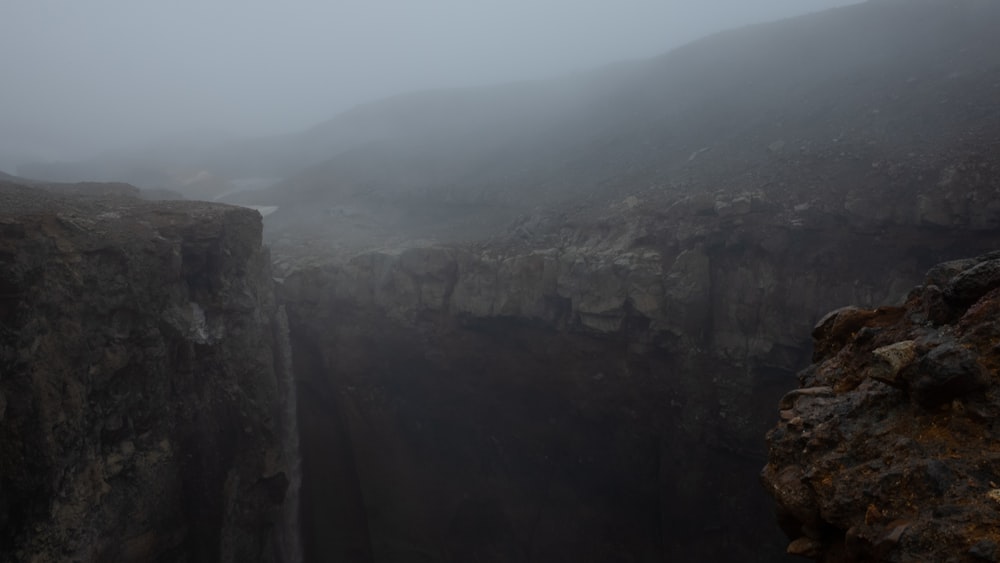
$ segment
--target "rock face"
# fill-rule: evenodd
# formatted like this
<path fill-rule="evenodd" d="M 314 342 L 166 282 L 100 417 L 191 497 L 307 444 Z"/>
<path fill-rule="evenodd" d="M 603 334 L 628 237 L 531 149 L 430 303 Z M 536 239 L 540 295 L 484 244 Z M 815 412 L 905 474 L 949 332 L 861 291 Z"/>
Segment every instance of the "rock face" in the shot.
<path fill-rule="evenodd" d="M 780 424 L 768 434 L 769 462 L 761 475 L 766 490 L 777 501 L 780 524 L 792 542 L 787 551 L 829 563 L 847 561 L 997 561 L 1000 556 L 1000 452 L 996 441 L 1000 394 L 997 376 L 1000 365 L 1000 254 L 995 253 L 941 264 L 928 271 L 923 285 L 912 291 L 903 306 L 873 309 L 845 308 L 826 316 L 815 329 L 816 349 L 814 364 L 799 374 L 801 387 L 780 400 Z"/>
<path fill-rule="evenodd" d="M 995 243 L 996 232 L 976 234 L 908 225 L 852 226 L 840 217 L 807 211 L 793 212 L 752 197 L 750 207 L 738 202 L 739 213 L 719 213 L 691 198 L 656 213 L 627 202 L 613 210 L 613 221 L 568 222 L 533 218 L 514 228 L 510 238 L 477 245 L 415 246 L 377 250 L 334 261 L 312 257 L 312 266 L 280 257 L 301 397 L 300 424 L 303 434 L 305 551 L 310 558 L 388 561 L 774 561 L 781 550 L 767 501 L 751 478 L 766 458 L 758 439 L 774 421 L 771 408 L 809 357 L 808 330 L 822 312 L 841 302 L 875 303 L 902 298 L 929 265 L 961 248 Z M 962 375 L 947 385 L 960 389 L 979 380 Z"/>
<path fill-rule="evenodd" d="M 288 458 L 281 441 L 290 430 L 283 408 L 286 372 L 281 369 L 280 316 L 273 294 L 268 253 L 261 249 L 261 220 L 252 210 L 200 203 L 149 203 L 126 197 L 68 196 L 8 184 L 0 185 L 0 559 L 7 561 L 279 561 L 281 507 L 289 486 Z"/>

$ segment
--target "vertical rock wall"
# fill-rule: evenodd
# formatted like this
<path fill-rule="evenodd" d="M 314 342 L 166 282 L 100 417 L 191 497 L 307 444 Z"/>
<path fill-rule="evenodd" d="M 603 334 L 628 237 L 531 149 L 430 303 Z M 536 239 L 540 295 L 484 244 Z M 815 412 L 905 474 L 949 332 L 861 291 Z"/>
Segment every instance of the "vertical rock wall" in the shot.
<path fill-rule="evenodd" d="M 291 430 L 283 421 L 281 368 L 276 363 L 276 312 L 268 255 L 261 247 L 261 221 L 255 211 L 200 203 L 142 203 L 134 200 L 58 196 L 4 185 L 0 189 L 0 559 L 11 561 L 277 561 L 279 550 L 276 534 L 289 481 L 282 436 Z"/>
<path fill-rule="evenodd" d="M 307 554 L 319 560 L 354 553 L 373 561 L 685 561 L 706 560 L 773 561 L 782 557 L 780 539 L 755 476 L 766 455 L 759 439 L 773 418 L 773 405 L 809 354 L 808 327 L 824 310 L 843 301 L 868 303 L 902 297 L 928 263 L 959 248 L 990 244 L 990 237 L 908 226 L 852 228 L 836 217 L 815 217 L 815 224 L 789 223 L 764 209 L 729 218 L 687 215 L 624 223 L 618 231 L 577 231 L 554 247 L 431 247 L 382 250 L 291 274 L 282 287 L 295 343 L 296 373 L 306 397 L 300 419 L 305 448 L 303 492 L 308 499 L 326 498 L 306 513 Z M 353 532 L 327 533 L 335 522 L 350 522 Z"/>

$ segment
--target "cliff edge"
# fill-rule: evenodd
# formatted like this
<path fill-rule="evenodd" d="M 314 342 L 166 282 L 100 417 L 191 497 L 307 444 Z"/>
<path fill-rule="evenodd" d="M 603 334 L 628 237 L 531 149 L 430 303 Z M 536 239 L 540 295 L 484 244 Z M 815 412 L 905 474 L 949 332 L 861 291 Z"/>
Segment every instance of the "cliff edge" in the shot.
<path fill-rule="evenodd" d="M 251 210 L 196 202 L 153 203 L 88 189 L 83 194 L 61 194 L 0 182 L 0 561 L 278 561 L 282 505 L 291 479 L 282 437 L 290 429 L 283 408 L 287 387 L 280 343 L 281 313 L 274 300 L 268 253 L 261 248 L 261 217 Z"/>
<path fill-rule="evenodd" d="M 814 364 L 799 374 L 801 386 L 780 401 L 780 423 L 768 433 L 769 461 L 762 474 L 762 483 L 777 502 L 779 522 L 791 541 L 787 551 L 823 562 L 858 561 L 998 561 L 1000 549 L 1000 444 L 995 440 L 1000 402 L 1000 252 L 938 265 L 927 273 L 924 283 L 909 294 L 904 306 L 873 309 L 845 308 L 830 313 L 816 325 Z"/>

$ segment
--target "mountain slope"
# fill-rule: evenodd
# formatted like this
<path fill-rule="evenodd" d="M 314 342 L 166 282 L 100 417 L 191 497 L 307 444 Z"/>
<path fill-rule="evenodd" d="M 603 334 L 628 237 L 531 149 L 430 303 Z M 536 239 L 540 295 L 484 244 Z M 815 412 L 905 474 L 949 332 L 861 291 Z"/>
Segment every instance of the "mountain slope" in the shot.
<path fill-rule="evenodd" d="M 254 197 L 260 202 L 294 206 L 301 200 L 311 209 L 338 205 L 453 204 L 528 209 L 541 205 L 602 203 L 632 195 L 664 204 L 692 190 L 764 192 L 770 200 L 855 212 L 866 220 L 919 221 L 919 208 L 892 209 L 898 199 L 946 199 L 948 185 L 985 198 L 994 187 L 990 151 L 1000 140 L 1000 36 L 993 32 L 1000 23 L 1000 4 L 983 0 L 902 2 L 883 0 L 716 35 L 651 60 L 620 65 L 555 81 L 511 85 L 503 88 L 424 93 L 387 100 L 349 112 L 300 136 L 288 138 L 289 146 L 325 147 L 331 158 Z M 984 226 L 996 225 L 995 216 L 980 218 Z"/>
<path fill-rule="evenodd" d="M 376 238 L 398 229 L 479 213 L 477 236 L 493 230 L 514 215 L 539 206 L 601 204 L 635 194 L 653 206 L 667 205 L 685 193 L 727 191 L 763 193 L 772 200 L 860 214 L 864 220 L 909 221 L 923 213 L 914 206 L 892 211 L 897 200 L 939 202 L 962 208 L 965 195 L 983 200 L 994 187 L 981 167 L 990 168 L 1000 129 L 1000 34 L 1000 5 L 990 0 L 873 0 L 863 4 L 718 34 L 649 60 L 626 63 L 558 79 L 475 89 L 420 92 L 363 105 L 302 133 L 252 140 L 200 151 L 160 167 L 96 166 L 145 187 L 170 184 L 169 165 L 225 179 L 252 177 L 288 178 L 272 190 L 239 196 L 246 203 L 282 205 L 271 225 L 324 230 L 331 211 L 366 209 L 363 225 L 379 224 Z M 948 208 L 935 221 L 968 211 Z M 984 226 L 995 224 L 994 216 L 976 218 Z M 413 207 L 423 209 L 408 221 L 403 216 Z M 953 186 L 962 186 L 962 196 L 948 195 Z M 103 179 L 96 169 L 87 179 Z M 48 178 L 40 169 L 32 177 Z"/>

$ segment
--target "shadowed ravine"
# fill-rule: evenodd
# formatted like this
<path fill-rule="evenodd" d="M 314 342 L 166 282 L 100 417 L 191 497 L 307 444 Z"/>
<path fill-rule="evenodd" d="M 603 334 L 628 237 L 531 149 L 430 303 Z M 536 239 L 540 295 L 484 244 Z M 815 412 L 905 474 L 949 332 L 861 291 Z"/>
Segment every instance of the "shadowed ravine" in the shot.
<path fill-rule="evenodd" d="M 276 351 L 275 356 L 276 370 L 282 385 L 283 408 L 282 413 L 284 456 L 289 462 L 288 475 L 289 483 L 284 502 L 282 516 L 282 524 L 280 532 L 281 558 L 282 563 L 299 563 L 303 561 L 301 530 L 301 491 L 302 475 L 298 405 L 299 399 L 294 372 L 293 355 L 285 306 L 279 306 L 275 318 L 275 333 Z"/>
<path fill-rule="evenodd" d="M 793 372 L 809 361 L 811 323 L 840 303 L 890 299 L 920 279 L 926 267 L 963 249 L 988 247 L 996 241 L 981 234 L 902 227 L 877 239 L 847 230 L 809 233 L 771 253 L 774 237 L 766 215 L 745 214 L 742 222 L 715 224 L 713 218 L 693 217 L 671 226 L 682 232 L 701 222 L 717 230 L 709 239 L 742 241 L 740 247 L 699 245 L 682 250 L 686 242 L 643 243 L 602 257 L 598 247 L 557 252 L 516 250 L 499 257 L 459 246 L 373 252 L 292 272 L 278 288 L 288 310 L 300 396 L 303 455 L 303 524 L 306 561 L 338 557 L 362 561 L 779 561 L 785 544 L 756 476 L 766 460 L 762 435 L 774 421 L 774 404 L 794 383 Z M 842 254 L 865 241 L 865 259 Z M 891 256 L 898 266 L 889 274 L 878 266 Z M 897 258 L 918 247 L 903 268 Z M 648 259 L 621 262 L 626 254 Z"/>

